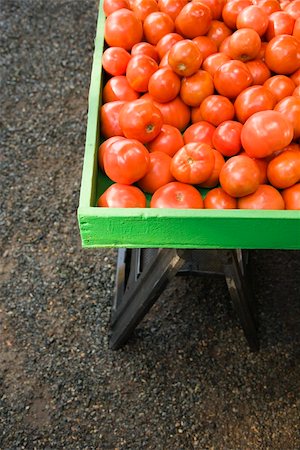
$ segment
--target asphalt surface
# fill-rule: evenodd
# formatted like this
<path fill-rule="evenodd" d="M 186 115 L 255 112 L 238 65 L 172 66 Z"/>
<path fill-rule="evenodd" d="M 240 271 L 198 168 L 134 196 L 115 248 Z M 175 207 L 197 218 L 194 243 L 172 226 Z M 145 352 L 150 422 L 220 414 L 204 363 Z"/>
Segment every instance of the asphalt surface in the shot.
<path fill-rule="evenodd" d="M 88 91 L 97 14 L 96 0 L 1 0 L 0 20 L 1 58 L 1 253 L 0 276 L 1 285 L 0 320 L 0 449 L 46 449 L 201 450 L 242 449 L 298 450 L 300 446 L 299 427 L 299 300 L 300 256 L 298 251 L 252 251 L 250 255 L 255 293 L 258 305 L 260 351 L 254 354 L 249 351 L 228 295 L 223 277 L 206 276 L 198 278 L 187 276 L 173 280 L 125 347 L 118 351 L 109 350 L 108 343 L 110 314 L 116 263 L 116 250 L 82 250 L 76 218 L 85 138 Z"/>

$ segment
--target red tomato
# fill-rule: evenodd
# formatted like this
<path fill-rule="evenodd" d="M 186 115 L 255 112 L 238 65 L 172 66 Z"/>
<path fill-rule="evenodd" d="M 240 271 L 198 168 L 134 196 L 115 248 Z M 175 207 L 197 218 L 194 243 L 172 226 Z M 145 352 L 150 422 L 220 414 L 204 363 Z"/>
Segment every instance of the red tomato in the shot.
<path fill-rule="evenodd" d="M 253 80 L 252 76 L 245 63 L 241 61 L 236 60 L 232 60 L 225 63 L 220 67 L 216 71 L 213 78 L 215 87 L 219 94 L 229 98 L 234 98 L 238 96 L 241 92 L 252 84 Z"/>
<path fill-rule="evenodd" d="M 134 0 L 131 8 L 134 13 L 139 20 L 144 21 L 147 16 L 152 13 L 158 11 L 158 6 L 156 0 Z"/>
<path fill-rule="evenodd" d="M 108 47 L 104 52 L 102 56 L 102 65 L 106 72 L 113 76 L 124 75 L 126 72 L 127 65 L 131 57 L 129 53 L 124 49 L 120 47 Z"/>
<path fill-rule="evenodd" d="M 296 86 L 300 85 L 300 67 L 299 69 L 294 72 L 294 73 L 290 75 L 290 79 L 293 81 Z"/>
<path fill-rule="evenodd" d="M 228 41 L 228 46 L 229 56 L 233 59 L 237 59 L 245 62 L 249 60 L 252 60 L 257 57 L 260 51 L 261 47 L 261 40 L 259 34 L 254 30 L 250 28 L 243 28 L 234 32 L 230 37 Z"/>
<path fill-rule="evenodd" d="M 157 137 L 153 140 L 147 144 L 147 146 L 150 152 L 159 151 L 163 152 L 172 157 L 182 146 L 183 148 L 184 142 L 183 137 L 179 130 L 175 127 L 167 124 L 163 124 L 161 131 Z"/>
<path fill-rule="evenodd" d="M 115 183 L 110 186 L 99 198 L 97 202 L 97 207 L 127 208 L 146 208 L 146 198 L 144 194 L 138 187 Z"/>
<path fill-rule="evenodd" d="M 121 47 L 127 50 L 131 50 L 133 45 L 141 41 L 143 35 L 143 31 L 142 22 L 135 16 L 133 12 L 127 9 L 123 8 L 114 12 L 108 16 L 105 22 L 104 35 L 105 39 L 107 43 L 110 47 Z"/>
<path fill-rule="evenodd" d="M 140 92 L 145 92 L 148 90 L 148 86 L 149 80 L 151 76 L 158 68 L 158 64 L 151 58 L 145 55 L 136 55 L 132 57 L 127 66 L 126 72 L 126 76 L 129 84 L 135 91 Z"/>
<path fill-rule="evenodd" d="M 156 191 L 153 195 L 150 204 L 150 208 L 168 208 L 191 209 L 199 209 L 203 208 L 203 200 L 201 195 L 199 191 L 193 186 L 186 184 L 178 182 L 172 182 L 163 186 Z"/>
<path fill-rule="evenodd" d="M 200 105 L 205 98 L 210 95 L 214 94 L 214 85 L 212 76 L 204 70 L 199 70 L 192 75 L 188 77 L 184 77 L 181 82 L 180 96 L 187 105 L 195 107 Z"/>
<path fill-rule="evenodd" d="M 100 110 L 100 114 L 101 134 L 104 138 L 108 138 L 114 136 L 123 136 L 123 133 L 119 123 L 119 117 L 120 111 L 126 102 L 124 101 L 112 101 L 114 102 L 109 102 L 103 105 Z"/>
<path fill-rule="evenodd" d="M 150 163 L 149 168 L 145 176 L 137 182 L 138 186 L 145 192 L 149 193 L 153 193 L 162 186 L 172 181 L 175 181 L 171 173 L 170 168 L 172 158 L 164 152 L 159 151 L 155 151 L 150 154 Z"/>
<path fill-rule="evenodd" d="M 226 193 L 222 188 L 218 187 L 216 187 L 208 192 L 205 197 L 204 200 L 204 208 L 209 209 L 236 209 L 237 207 L 237 200 L 233 197 Z"/>
<path fill-rule="evenodd" d="M 160 133 L 163 122 L 163 118 L 159 109 L 151 101 L 143 99 L 139 99 L 137 100 L 125 103 L 120 112 L 119 119 L 120 126 L 125 136 L 130 139 L 136 139 L 143 143 L 149 142 L 155 138 Z"/>
<path fill-rule="evenodd" d="M 152 74 L 149 80 L 148 89 L 149 94 L 157 101 L 162 103 L 170 101 L 177 97 L 180 91 L 181 85 L 179 76 L 170 69 L 166 67 L 162 67 Z"/>
<path fill-rule="evenodd" d="M 98 164 L 101 170 L 104 171 L 104 163 L 103 161 L 104 153 L 109 146 L 114 142 L 121 139 L 126 139 L 122 136 L 112 136 L 100 144 L 98 151 Z"/>
<path fill-rule="evenodd" d="M 104 168 L 105 172 L 110 179 L 118 183 L 131 185 L 146 175 L 149 168 L 150 160 L 149 153 L 145 146 L 137 140 L 131 139 L 124 139 L 122 140 L 118 140 L 112 143 L 111 144 L 104 153 L 103 158 Z"/>
<path fill-rule="evenodd" d="M 230 37 L 232 36 L 229 36 L 225 38 L 221 44 L 219 48 L 219 52 L 223 53 L 227 55 L 231 58 L 229 52 L 229 45 Z"/>
<path fill-rule="evenodd" d="M 103 9 L 106 16 L 108 16 L 115 11 L 116 11 L 122 8 L 126 8 L 129 9 L 130 7 L 128 0 L 104 0 L 103 3 Z"/>
<path fill-rule="evenodd" d="M 269 16 L 273 13 L 277 11 L 280 11 L 280 5 L 278 1 L 276 0 L 259 0 L 258 4 L 257 4 L 260 8 L 264 10 L 265 13 Z"/>
<path fill-rule="evenodd" d="M 196 37 L 201 35 L 205 35 L 208 31 L 210 27 L 212 18 L 210 9 L 206 4 L 199 3 L 192 1 L 185 5 L 177 16 L 175 20 L 176 32 L 187 38 L 192 39 Z"/>
<path fill-rule="evenodd" d="M 212 19 L 220 19 L 222 15 L 222 10 L 227 0 L 194 0 L 194 2 L 199 2 L 208 6 L 210 9 L 212 17 Z"/>
<path fill-rule="evenodd" d="M 274 37 L 283 34 L 287 34 L 291 35 L 293 32 L 295 20 L 286 12 L 282 11 L 276 11 L 269 16 L 269 20 L 268 27 L 266 33 L 266 38 L 268 42 Z"/>
<path fill-rule="evenodd" d="M 212 137 L 213 147 L 220 152 L 223 156 L 233 156 L 237 154 L 241 149 L 241 132 L 243 125 L 236 121 L 229 120 L 221 123 L 216 129 Z"/>
<path fill-rule="evenodd" d="M 300 18 L 300 0 L 292 0 L 294 1 L 290 1 L 284 8 L 285 11 L 292 17 L 296 20 L 299 18 Z"/>
<path fill-rule="evenodd" d="M 296 97 L 300 96 L 300 85 L 299 85 L 296 87 L 295 88 L 292 94 L 294 96 L 298 96 Z"/>
<path fill-rule="evenodd" d="M 294 131 L 293 132 L 293 127 L 287 118 L 277 111 L 261 111 L 254 114 L 248 118 L 243 127 L 241 135 L 242 146 L 250 157 L 261 158 L 268 156 L 290 144 L 292 140 Z"/>
<path fill-rule="evenodd" d="M 256 191 L 251 194 L 238 199 L 238 208 L 241 209 L 269 210 L 281 210 L 285 209 L 284 201 L 279 191 L 272 186 L 268 185 L 260 185 Z"/>
<path fill-rule="evenodd" d="M 300 181 L 300 152 L 291 150 L 285 150 L 269 162 L 267 170 L 267 176 L 271 184 L 275 187 L 280 189 L 284 189 L 289 187 Z"/>
<path fill-rule="evenodd" d="M 133 46 L 131 52 L 131 56 L 141 55 L 145 55 L 151 58 L 158 63 L 160 59 L 160 58 L 155 46 L 147 42 L 139 42 Z"/>
<path fill-rule="evenodd" d="M 221 170 L 225 163 L 225 159 L 224 158 L 220 152 L 214 149 L 213 148 L 213 152 L 215 157 L 214 167 L 211 174 L 204 182 L 199 184 L 200 187 L 209 188 L 216 187 L 219 183 L 219 175 Z"/>
<path fill-rule="evenodd" d="M 287 35 L 280 35 L 274 37 L 268 44 L 266 48 L 265 55 L 265 61 L 270 70 L 276 73 L 281 74 L 291 74 L 300 68 L 300 41 L 293 36 Z"/>
<path fill-rule="evenodd" d="M 174 31 L 174 23 L 170 16 L 163 12 L 157 11 L 159 12 L 154 12 L 148 15 L 145 19 L 143 24 L 144 34 L 146 41 L 154 45 L 156 45 L 162 37 Z"/>
<path fill-rule="evenodd" d="M 251 74 L 253 79 L 253 85 L 261 85 L 265 83 L 271 76 L 271 72 L 267 66 L 262 60 L 258 59 L 253 59 L 255 60 L 247 61 L 246 63 L 247 67 Z"/>
<path fill-rule="evenodd" d="M 231 60 L 231 57 L 224 53 L 219 52 L 208 56 L 204 61 L 202 65 L 203 69 L 208 72 L 213 76 L 218 69 L 222 65 L 227 62 Z"/>
<path fill-rule="evenodd" d="M 254 5 L 250 5 L 242 10 L 237 16 L 236 23 L 237 29 L 246 28 L 251 28 L 255 30 L 260 36 L 264 35 L 266 31 L 268 26 L 269 18 L 267 14 L 263 9 L 258 6 Z"/>
<path fill-rule="evenodd" d="M 195 73 L 200 67 L 202 63 L 202 56 L 200 51 L 197 45 L 192 41 L 187 39 L 176 42 L 171 48 L 169 52 L 168 59 L 168 64 L 170 65 L 174 72 L 181 76 L 189 76 Z"/>
<path fill-rule="evenodd" d="M 152 99 L 154 103 L 160 110 L 162 114 L 164 123 L 171 125 L 177 128 L 182 131 L 186 128 L 190 121 L 191 112 L 189 107 L 183 102 L 179 96 L 170 102 L 162 103 L 154 101 L 150 94 L 146 94 L 143 98 Z"/>
<path fill-rule="evenodd" d="M 259 86 L 251 86 L 246 89 L 239 94 L 236 99 L 234 103 L 234 107 L 236 112 L 236 116 L 239 122 L 244 123 L 250 116 L 259 111 L 270 110 L 274 109 L 275 101 L 274 97 L 272 94 L 266 87 L 257 85 Z"/>
<path fill-rule="evenodd" d="M 204 143 L 194 143 L 196 142 L 186 144 L 173 156 L 171 164 L 171 172 L 175 179 L 183 183 L 194 184 L 198 184 L 204 182 L 210 175 L 214 167 L 214 154 L 211 147 Z"/>
<path fill-rule="evenodd" d="M 165 54 L 170 50 L 173 45 L 179 41 L 183 40 L 183 37 L 176 33 L 168 33 L 159 40 L 156 46 L 156 49 L 159 55 L 160 59 L 162 59 Z"/>
<path fill-rule="evenodd" d="M 217 127 L 220 123 L 226 120 L 233 120 L 235 113 L 234 106 L 227 97 L 220 95 L 213 95 L 206 97 L 203 101 L 200 106 L 200 112 L 202 119 L 209 122 L 213 125 Z"/>
<path fill-rule="evenodd" d="M 300 17 L 296 19 L 294 26 L 293 32 L 293 36 L 297 38 L 300 42 Z"/>
<path fill-rule="evenodd" d="M 292 95 L 292 93 L 295 87 L 295 85 L 291 78 L 287 76 L 283 75 L 276 75 L 271 77 L 264 82 L 264 86 L 270 91 L 275 99 L 276 103 L 288 96 Z"/>
<path fill-rule="evenodd" d="M 158 0 L 158 4 L 159 10 L 169 15 L 172 19 L 174 21 L 181 10 L 188 2 L 188 0 Z"/>
<path fill-rule="evenodd" d="M 185 131 L 183 135 L 183 137 L 185 144 L 192 142 L 202 142 L 207 144 L 211 146 L 212 147 L 213 146 L 212 142 L 212 138 L 216 128 L 210 123 L 206 121 L 199 121 L 189 126 Z"/>
<path fill-rule="evenodd" d="M 288 210 L 300 210 L 300 183 L 297 183 L 297 184 L 285 189 L 281 192 L 283 199 L 285 203 L 285 209 Z"/>
<path fill-rule="evenodd" d="M 227 26 L 233 30 L 236 29 L 236 21 L 239 13 L 248 6 L 252 4 L 251 0 L 235 0 L 231 1 L 228 1 L 224 6 L 222 12 L 222 17 L 224 22 Z"/>
<path fill-rule="evenodd" d="M 300 98 L 296 96 L 290 96 L 283 99 L 275 106 L 274 110 L 282 113 L 291 123 L 294 129 L 294 139 L 298 139 L 300 136 Z"/>
<path fill-rule="evenodd" d="M 218 51 L 216 44 L 209 37 L 205 36 L 197 36 L 197 37 L 193 39 L 193 41 L 198 47 L 202 55 L 203 61 L 210 55 L 218 52 Z"/>
<path fill-rule="evenodd" d="M 256 191 L 259 185 L 259 169 L 253 160 L 247 156 L 241 155 L 237 155 L 228 159 L 222 168 L 219 176 L 220 184 L 224 191 L 233 197 L 241 197 L 252 193 Z"/>
<path fill-rule="evenodd" d="M 218 20 L 212 20 L 211 25 L 206 35 L 210 39 L 215 43 L 218 49 L 222 43 L 226 38 L 232 34 L 232 31 L 225 23 Z"/>
<path fill-rule="evenodd" d="M 109 79 L 103 89 L 102 97 L 104 102 L 110 102 L 120 100 L 129 101 L 137 99 L 139 95 L 129 84 L 125 76 L 116 76 Z"/>

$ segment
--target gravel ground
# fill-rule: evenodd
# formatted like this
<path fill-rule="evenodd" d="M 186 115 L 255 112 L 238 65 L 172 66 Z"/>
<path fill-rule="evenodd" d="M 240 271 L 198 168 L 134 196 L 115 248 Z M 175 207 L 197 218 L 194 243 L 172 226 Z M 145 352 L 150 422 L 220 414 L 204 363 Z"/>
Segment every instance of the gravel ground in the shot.
<path fill-rule="evenodd" d="M 1 0 L 1 260 L 0 269 L 1 291 L 0 316 L 0 449 L 81 449 L 136 450 L 243 449 L 298 450 L 300 446 L 299 432 L 299 300 L 300 254 L 294 251 L 252 251 L 251 255 L 259 313 L 261 348 L 259 353 L 250 353 L 229 300 L 224 280 L 213 276 L 177 278 L 170 283 L 158 302 L 123 349 L 114 352 L 108 349 L 109 320 L 117 251 L 110 249 L 82 251 L 76 220 L 86 125 L 87 99 L 97 12 L 96 0 Z"/>

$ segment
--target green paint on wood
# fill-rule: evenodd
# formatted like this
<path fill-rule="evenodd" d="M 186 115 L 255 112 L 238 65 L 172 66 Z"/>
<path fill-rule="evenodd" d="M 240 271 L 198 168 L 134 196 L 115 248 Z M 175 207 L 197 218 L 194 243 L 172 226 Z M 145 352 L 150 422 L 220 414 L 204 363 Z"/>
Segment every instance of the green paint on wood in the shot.
<path fill-rule="evenodd" d="M 203 210 L 140 209 L 96 208 L 95 205 L 98 197 L 109 181 L 98 172 L 97 159 L 97 152 L 100 142 L 99 127 L 99 109 L 101 102 L 101 61 L 104 45 L 104 25 L 105 19 L 102 9 L 102 0 L 100 4 L 91 78 L 85 152 L 82 176 L 78 219 L 83 247 L 110 247 L 149 248 L 153 247 L 172 248 L 222 248 L 275 249 L 300 249 L 300 211 L 291 211 Z"/>

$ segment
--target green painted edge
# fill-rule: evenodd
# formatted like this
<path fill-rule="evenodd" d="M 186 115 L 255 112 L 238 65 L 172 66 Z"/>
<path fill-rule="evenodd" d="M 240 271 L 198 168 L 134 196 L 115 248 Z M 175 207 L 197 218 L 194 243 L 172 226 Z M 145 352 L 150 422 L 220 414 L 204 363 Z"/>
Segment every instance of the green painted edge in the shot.
<path fill-rule="evenodd" d="M 86 139 L 78 214 L 78 220 L 83 248 L 108 247 L 149 248 L 153 247 L 172 248 L 221 248 L 300 249 L 300 211 L 292 211 L 202 210 L 146 209 L 120 209 L 98 208 L 94 207 L 96 198 L 96 187 L 98 174 L 97 159 L 97 151 L 99 143 L 99 109 L 101 102 L 101 62 L 104 45 L 104 28 L 105 18 L 102 7 L 103 0 L 100 0 L 92 68 L 88 107 L 88 115 Z"/>

